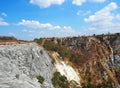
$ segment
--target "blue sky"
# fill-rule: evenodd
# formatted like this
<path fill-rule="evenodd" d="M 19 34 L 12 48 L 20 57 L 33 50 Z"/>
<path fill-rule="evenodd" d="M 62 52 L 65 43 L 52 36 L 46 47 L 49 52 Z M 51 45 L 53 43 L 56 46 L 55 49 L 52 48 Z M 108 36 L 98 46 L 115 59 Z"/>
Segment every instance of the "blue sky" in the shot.
<path fill-rule="evenodd" d="M 31 40 L 32 39 L 42 37 L 62 37 L 69 36 L 88 35 L 96 34 L 109 33 L 107 32 L 113 33 L 120 32 L 120 0 L 11 0 L 1 0 L 0 3 L 0 35 L 3 36 L 14 36 L 19 39 Z"/>

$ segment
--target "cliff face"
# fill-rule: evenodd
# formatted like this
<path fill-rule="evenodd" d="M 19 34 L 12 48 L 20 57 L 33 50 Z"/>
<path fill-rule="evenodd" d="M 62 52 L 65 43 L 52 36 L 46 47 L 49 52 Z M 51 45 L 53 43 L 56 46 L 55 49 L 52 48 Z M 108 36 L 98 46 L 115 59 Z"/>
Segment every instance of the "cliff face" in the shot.
<path fill-rule="evenodd" d="M 62 40 L 62 45 L 68 49 L 70 51 L 75 53 L 73 54 L 79 54 L 81 58 L 77 58 L 82 60 L 78 63 L 75 63 L 77 66 L 79 70 L 81 77 L 82 78 L 84 83 L 90 81 L 92 83 L 97 84 L 101 84 L 109 82 L 114 86 L 117 87 L 120 85 L 120 52 L 120 36 L 118 35 L 101 35 L 99 36 L 80 37 L 68 38 Z"/>
<path fill-rule="evenodd" d="M 53 76 L 53 67 L 52 60 L 49 56 L 47 52 L 41 47 L 34 43 L 31 43 L 27 44 L 20 44 L 4 45 L 0 45 L 0 88 L 51 88 L 53 87 L 52 84 L 51 80 Z M 45 80 L 43 84 L 40 84 L 36 78 L 36 76 L 40 76 L 39 75 L 43 77 Z"/>
<path fill-rule="evenodd" d="M 107 34 L 109 35 L 104 35 L 90 36 L 76 37 L 58 38 L 46 39 L 42 39 L 44 40 L 44 44 L 42 43 L 43 46 L 49 50 L 56 51 L 63 57 L 63 59 L 67 57 L 70 61 L 70 62 L 74 64 L 75 67 L 79 70 L 79 74 L 81 81 L 81 83 L 91 83 L 97 85 L 98 88 L 100 88 L 104 86 L 106 88 L 112 86 L 116 88 L 116 87 L 120 87 L 120 35 L 118 34 L 112 34 L 114 35 Z M 50 48 L 49 45 L 50 44 L 55 48 Z M 46 44 L 45 42 L 46 40 Z M 51 42 L 48 42 L 49 41 Z"/>
<path fill-rule="evenodd" d="M 116 68 L 114 68 L 116 75 L 117 78 L 120 85 L 120 36 L 118 37 L 113 37 L 114 41 L 110 43 L 112 44 L 111 45 L 113 52 L 113 57 L 111 59 L 113 60 L 114 66 Z"/>

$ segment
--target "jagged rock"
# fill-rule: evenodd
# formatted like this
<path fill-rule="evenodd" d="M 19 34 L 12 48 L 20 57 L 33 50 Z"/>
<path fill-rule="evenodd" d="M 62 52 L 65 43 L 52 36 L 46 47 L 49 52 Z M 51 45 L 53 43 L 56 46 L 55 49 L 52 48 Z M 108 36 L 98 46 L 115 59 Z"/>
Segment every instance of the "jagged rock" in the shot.
<path fill-rule="evenodd" d="M 34 43 L 30 43 L 28 44 L 22 44 L 4 45 L 0 45 L 0 88 L 51 88 L 53 87 L 52 84 L 51 80 L 53 75 L 53 67 L 52 60 L 48 54 L 43 48 L 38 46 L 38 45 Z M 44 77 L 45 81 L 43 84 L 40 84 L 36 78 L 39 74 L 40 75 Z"/>

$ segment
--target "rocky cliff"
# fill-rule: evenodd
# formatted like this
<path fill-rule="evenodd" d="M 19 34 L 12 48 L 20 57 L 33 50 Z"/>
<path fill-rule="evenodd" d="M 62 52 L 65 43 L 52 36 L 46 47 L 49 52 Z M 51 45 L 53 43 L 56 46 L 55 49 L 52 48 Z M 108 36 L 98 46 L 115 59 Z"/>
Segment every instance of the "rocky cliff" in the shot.
<path fill-rule="evenodd" d="M 93 86 L 99 88 L 120 88 L 120 35 L 118 32 L 117 34 L 113 34 L 88 36 L 75 37 L 59 38 L 43 39 L 44 43 L 44 45 L 42 41 L 42 44 L 46 49 L 58 52 L 63 58 L 64 61 L 66 57 L 79 71 L 79 75 L 81 80 L 81 84 L 83 84 L 83 86 L 87 86 L 87 87 L 84 88 L 89 88 L 88 86 Z M 51 45 L 52 47 L 52 48 L 50 47 Z M 93 87 L 89 87 L 91 88 Z"/>
<path fill-rule="evenodd" d="M 51 88 L 53 87 L 52 84 L 51 80 L 53 76 L 53 67 L 52 60 L 46 51 L 41 47 L 34 43 L 29 43 L 27 44 L 16 44 L 4 45 L 0 45 L 0 88 Z M 37 79 L 36 77 L 39 76 L 39 75 L 43 77 L 45 80 L 43 84 L 40 84 Z"/>
<path fill-rule="evenodd" d="M 115 88 L 120 87 L 120 74 L 119 76 L 120 70 L 120 36 L 119 34 L 115 34 L 113 35 L 104 35 L 92 36 L 82 37 L 68 38 L 64 39 L 62 43 L 69 51 L 74 52 L 74 54 L 79 54 L 80 56 L 81 57 L 77 59 L 80 59 L 79 63 L 74 62 L 77 66 L 79 70 L 81 77 L 82 78 L 84 83 L 89 82 L 97 85 L 101 88 L 100 86 L 103 85 L 107 87 L 111 87 L 110 86 L 113 88 L 114 86 Z"/>
<path fill-rule="evenodd" d="M 6 43 L 0 45 L 0 88 L 53 88 L 53 86 L 56 88 L 120 88 L 120 35 L 119 33 L 117 34 L 112 34 L 104 35 L 75 37 L 59 38 L 54 38 L 38 39 L 34 40 L 41 45 L 42 46 L 40 46 L 35 43 L 26 43 L 21 44 L 9 43 L 11 44 Z M 39 79 L 36 78 L 40 76 L 44 78 L 46 80 L 42 83 L 38 83 Z M 41 47 L 44 46 L 45 50 Z"/>

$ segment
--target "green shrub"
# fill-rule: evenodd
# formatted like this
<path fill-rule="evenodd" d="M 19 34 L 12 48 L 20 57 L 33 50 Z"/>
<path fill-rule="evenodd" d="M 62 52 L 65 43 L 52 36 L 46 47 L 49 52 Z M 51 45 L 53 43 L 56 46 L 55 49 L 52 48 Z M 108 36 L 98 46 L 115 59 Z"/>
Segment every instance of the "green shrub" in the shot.
<path fill-rule="evenodd" d="M 39 75 L 38 77 L 37 75 L 38 82 L 42 84 L 43 84 L 43 83 L 45 79 L 43 77 Z"/>
<path fill-rule="evenodd" d="M 48 50 L 55 51 L 59 51 L 61 48 L 61 46 L 57 44 L 54 44 L 52 41 L 46 40 L 43 46 L 44 47 Z"/>
<path fill-rule="evenodd" d="M 34 39 L 35 42 L 39 44 L 42 44 L 43 39 L 42 38 L 36 39 L 38 38 Z"/>
<path fill-rule="evenodd" d="M 112 83 L 109 81 L 107 82 L 102 83 L 95 85 L 97 84 L 90 83 L 92 82 L 84 83 L 82 84 L 82 88 L 116 88 L 114 87 L 113 87 Z"/>
<path fill-rule="evenodd" d="M 88 84 L 83 83 L 82 86 L 82 88 L 98 88 L 97 85 L 90 83 L 86 83 Z"/>
<path fill-rule="evenodd" d="M 55 88 L 69 88 L 69 84 L 67 78 L 66 77 L 61 75 L 59 72 L 55 72 L 54 75 L 53 79 L 52 77 L 52 82 Z"/>

